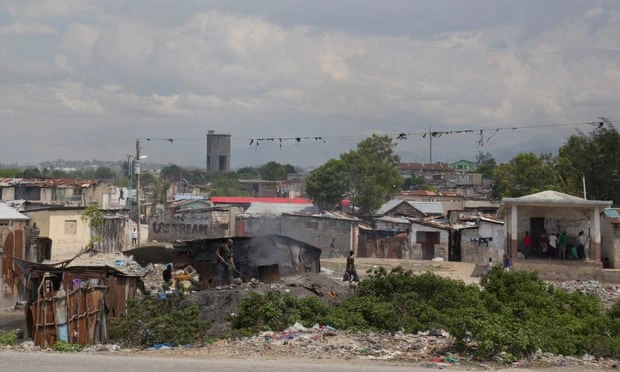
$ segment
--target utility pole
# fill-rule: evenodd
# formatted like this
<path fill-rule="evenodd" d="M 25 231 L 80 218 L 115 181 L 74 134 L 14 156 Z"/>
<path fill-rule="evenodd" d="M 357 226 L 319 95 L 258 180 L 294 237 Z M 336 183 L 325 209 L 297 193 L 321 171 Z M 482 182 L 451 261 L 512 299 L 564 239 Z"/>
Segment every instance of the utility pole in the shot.
<path fill-rule="evenodd" d="M 429 126 L 429 163 L 432 163 L 432 140 L 433 138 L 432 133 L 432 129 L 430 124 Z"/>
<path fill-rule="evenodd" d="M 137 176 L 137 185 L 136 189 L 137 203 L 138 216 L 137 220 L 138 224 L 137 229 L 137 248 L 141 247 L 140 246 L 141 232 L 141 201 L 140 197 L 141 179 L 140 151 L 141 151 L 139 138 L 136 141 L 136 157 L 134 161 L 135 163 L 135 172 Z"/>
<path fill-rule="evenodd" d="M 127 202 L 127 207 L 130 213 L 131 213 L 132 201 L 132 188 L 133 166 L 133 160 L 131 155 L 127 153 L 127 159 L 128 175 L 129 179 L 128 181 Z"/>

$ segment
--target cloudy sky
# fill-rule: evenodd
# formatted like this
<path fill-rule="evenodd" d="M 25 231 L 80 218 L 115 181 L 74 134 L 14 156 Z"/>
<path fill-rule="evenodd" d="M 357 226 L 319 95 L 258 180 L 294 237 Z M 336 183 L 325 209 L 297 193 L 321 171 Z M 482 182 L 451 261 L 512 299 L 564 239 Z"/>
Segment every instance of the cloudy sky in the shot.
<path fill-rule="evenodd" d="M 429 130 L 455 130 L 587 122 L 602 116 L 620 120 L 620 3 L 612 0 L 501 1 L 497 0 L 290 0 L 286 1 L 266 0 L 3 0 L 0 4 L 0 163 L 40 161 L 58 159 L 121 159 L 135 150 L 135 138 L 177 138 L 172 144 L 162 141 L 144 142 L 143 150 L 153 161 L 203 166 L 206 133 L 209 129 L 232 134 L 233 166 L 258 164 L 271 160 L 314 166 L 354 146 L 365 134 L 415 132 Z M 582 125 L 484 133 L 482 147 L 476 134 L 445 135 L 433 141 L 433 161 L 472 160 L 479 150 L 490 152 L 503 161 L 523 151 L 553 151 Z M 429 161 L 428 138 L 411 134 L 397 146 L 404 161 Z M 248 146 L 251 137 L 324 137 L 324 142 L 316 140 L 261 142 L 259 146 Z"/>

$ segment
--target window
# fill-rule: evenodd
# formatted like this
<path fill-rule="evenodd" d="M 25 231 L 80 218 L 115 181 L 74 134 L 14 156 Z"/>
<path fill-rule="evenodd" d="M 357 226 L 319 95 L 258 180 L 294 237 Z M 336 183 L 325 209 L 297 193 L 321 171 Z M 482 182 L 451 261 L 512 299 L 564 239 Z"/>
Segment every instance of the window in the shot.
<path fill-rule="evenodd" d="M 224 172 L 228 171 L 227 170 L 227 156 L 223 155 L 220 155 L 219 158 L 219 171 Z"/>
<path fill-rule="evenodd" d="M 73 235 L 77 234 L 77 220 L 65 220 L 64 231 L 65 229 L 65 235 Z"/>

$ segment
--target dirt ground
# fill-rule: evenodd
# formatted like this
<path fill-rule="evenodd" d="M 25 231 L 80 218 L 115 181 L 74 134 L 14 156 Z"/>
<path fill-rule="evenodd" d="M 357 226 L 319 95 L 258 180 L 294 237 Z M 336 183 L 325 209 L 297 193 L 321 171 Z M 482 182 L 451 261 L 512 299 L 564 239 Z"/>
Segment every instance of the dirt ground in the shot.
<path fill-rule="evenodd" d="M 475 284 L 479 283 L 480 277 L 471 277 L 477 265 L 472 263 L 441 261 L 418 260 L 398 259 L 366 258 L 355 258 L 356 270 L 362 279 L 366 275 L 366 271 L 376 266 L 382 266 L 387 269 L 400 266 L 415 273 L 432 272 L 443 277 L 462 281 L 468 284 Z M 322 258 L 321 263 L 322 267 L 329 270 L 333 270 L 337 273 L 343 273 L 345 268 L 346 258 L 342 257 L 338 258 Z"/>

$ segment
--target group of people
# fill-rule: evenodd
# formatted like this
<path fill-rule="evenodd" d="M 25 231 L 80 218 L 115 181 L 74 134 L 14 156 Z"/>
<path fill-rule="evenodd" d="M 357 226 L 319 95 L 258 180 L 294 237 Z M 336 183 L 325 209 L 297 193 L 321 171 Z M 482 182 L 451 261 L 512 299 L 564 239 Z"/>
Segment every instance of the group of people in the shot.
<path fill-rule="evenodd" d="M 562 231 L 559 236 L 555 233 L 548 234 L 544 228 L 540 233 L 540 237 L 537 245 L 533 246 L 532 236 L 526 230 L 523 240 L 521 252 L 526 258 L 535 257 L 546 257 L 552 259 L 573 259 L 580 260 L 587 258 L 586 247 L 587 238 L 584 231 L 580 231 L 574 244 L 569 244 L 569 240 L 566 231 Z"/>

